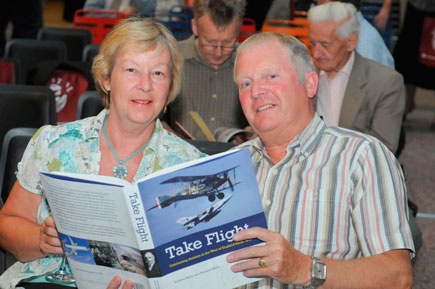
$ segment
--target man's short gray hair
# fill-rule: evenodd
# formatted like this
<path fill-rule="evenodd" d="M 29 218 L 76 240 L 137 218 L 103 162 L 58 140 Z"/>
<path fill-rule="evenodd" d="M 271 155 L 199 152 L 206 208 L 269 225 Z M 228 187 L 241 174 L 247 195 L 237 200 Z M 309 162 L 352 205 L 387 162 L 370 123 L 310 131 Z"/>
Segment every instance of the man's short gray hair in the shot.
<path fill-rule="evenodd" d="M 235 63 L 237 63 L 237 59 L 240 54 L 244 51 L 250 48 L 265 42 L 278 41 L 283 47 L 286 51 L 288 56 L 289 62 L 294 65 L 298 78 L 298 83 L 303 84 L 305 80 L 306 75 L 311 72 L 316 71 L 315 67 L 313 63 L 312 58 L 307 48 L 301 41 L 294 37 L 289 35 L 280 33 L 272 32 L 261 32 L 251 36 L 247 39 L 239 46 L 237 50 L 236 59 Z M 235 73 L 236 66 L 234 69 L 234 77 Z"/>
<path fill-rule="evenodd" d="M 311 8 L 308 13 L 308 19 L 310 23 L 317 23 L 327 21 L 333 21 L 339 24 L 336 34 L 340 39 L 345 39 L 352 34 L 359 35 L 359 23 L 357 17 L 357 13 L 356 9 L 354 5 L 349 3 L 335 2 L 331 2 L 326 4 L 316 6 Z"/>
<path fill-rule="evenodd" d="M 196 0 L 194 8 L 194 15 L 196 20 L 208 13 L 209 14 L 213 23 L 216 27 L 225 27 L 229 25 L 235 18 L 241 23 L 245 12 L 246 0 Z"/>

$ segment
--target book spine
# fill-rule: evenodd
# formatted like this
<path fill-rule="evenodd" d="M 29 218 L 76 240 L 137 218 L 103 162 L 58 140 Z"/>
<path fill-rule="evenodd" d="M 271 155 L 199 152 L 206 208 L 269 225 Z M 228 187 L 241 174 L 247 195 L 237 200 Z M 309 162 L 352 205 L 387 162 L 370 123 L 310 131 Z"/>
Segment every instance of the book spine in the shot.
<path fill-rule="evenodd" d="M 136 239 L 138 245 L 138 249 L 142 251 L 147 250 L 154 249 L 154 245 L 152 239 L 150 230 L 143 205 L 143 203 L 137 186 L 130 186 L 125 188 L 125 197 L 127 204 L 128 209 L 133 227 L 133 229 Z"/>

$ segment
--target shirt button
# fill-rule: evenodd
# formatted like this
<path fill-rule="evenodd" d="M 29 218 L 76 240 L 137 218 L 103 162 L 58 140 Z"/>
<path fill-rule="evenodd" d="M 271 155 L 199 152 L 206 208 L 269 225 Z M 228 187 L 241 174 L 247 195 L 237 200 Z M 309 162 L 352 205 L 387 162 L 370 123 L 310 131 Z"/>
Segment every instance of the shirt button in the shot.
<path fill-rule="evenodd" d="M 217 95 L 216 94 L 212 94 L 212 98 L 216 99 L 217 97 Z"/>
<path fill-rule="evenodd" d="M 215 121 L 215 117 L 211 117 L 210 119 L 213 123 Z"/>
<path fill-rule="evenodd" d="M 268 198 L 267 200 L 264 201 L 265 206 L 270 206 L 271 202 Z"/>

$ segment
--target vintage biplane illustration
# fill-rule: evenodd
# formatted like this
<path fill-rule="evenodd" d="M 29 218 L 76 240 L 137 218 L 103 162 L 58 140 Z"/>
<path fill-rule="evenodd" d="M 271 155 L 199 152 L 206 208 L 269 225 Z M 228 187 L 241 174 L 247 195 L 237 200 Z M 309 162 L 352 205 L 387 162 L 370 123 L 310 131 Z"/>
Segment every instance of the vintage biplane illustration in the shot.
<path fill-rule="evenodd" d="M 179 218 L 176 222 L 183 225 L 187 228 L 185 229 L 190 229 L 202 222 L 208 222 L 214 217 L 221 211 L 223 206 L 232 198 L 232 195 L 229 195 L 229 196 L 223 199 L 218 201 L 211 206 L 206 209 L 205 211 L 200 214 L 196 216 Z"/>
<path fill-rule="evenodd" d="M 173 184 L 173 195 L 164 195 L 155 198 L 155 205 L 149 209 L 159 208 L 161 209 L 169 206 L 172 204 L 176 205 L 179 201 L 197 198 L 200 197 L 207 197 L 210 202 L 214 202 L 217 198 L 222 200 L 225 196 L 224 190 L 231 189 L 229 190 L 234 191 L 234 186 L 238 184 L 236 180 L 236 170 L 237 166 L 209 175 L 185 176 L 179 176 L 171 178 L 160 183 L 163 184 Z M 187 188 L 185 188 L 186 182 L 187 184 Z"/>
<path fill-rule="evenodd" d="M 64 242 L 64 246 L 66 249 L 70 249 L 70 251 L 65 254 L 69 256 L 74 255 L 78 256 L 79 254 L 80 253 L 76 251 L 88 251 L 91 249 L 85 246 L 81 246 L 77 243 L 72 240 L 71 236 L 67 235 L 70 243 L 71 244 L 65 243 Z"/>

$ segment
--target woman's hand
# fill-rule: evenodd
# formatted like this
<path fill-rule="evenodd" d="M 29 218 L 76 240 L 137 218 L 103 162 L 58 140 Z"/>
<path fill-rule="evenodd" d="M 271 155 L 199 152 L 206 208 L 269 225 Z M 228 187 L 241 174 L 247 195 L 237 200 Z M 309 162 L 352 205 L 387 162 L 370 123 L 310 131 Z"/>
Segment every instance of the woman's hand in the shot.
<path fill-rule="evenodd" d="M 120 276 L 115 276 L 111 281 L 108 286 L 107 289 L 118 289 L 120 286 L 122 282 L 122 280 Z M 123 289 L 132 289 L 134 286 L 133 282 L 129 280 L 126 280 L 123 285 L 122 288 Z"/>
<path fill-rule="evenodd" d="M 53 217 L 47 217 L 46 219 L 40 228 L 40 232 L 39 245 L 40 250 L 43 255 L 58 254 L 63 254 L 63 250 L 61 242 L 59 238 L 58 233 Z"/>

